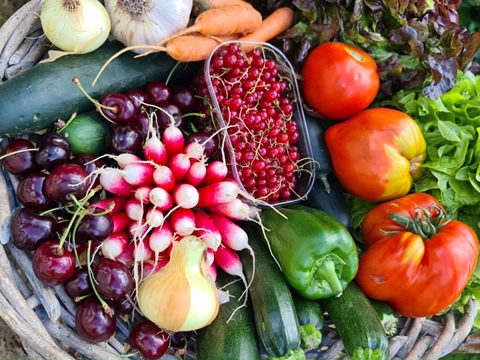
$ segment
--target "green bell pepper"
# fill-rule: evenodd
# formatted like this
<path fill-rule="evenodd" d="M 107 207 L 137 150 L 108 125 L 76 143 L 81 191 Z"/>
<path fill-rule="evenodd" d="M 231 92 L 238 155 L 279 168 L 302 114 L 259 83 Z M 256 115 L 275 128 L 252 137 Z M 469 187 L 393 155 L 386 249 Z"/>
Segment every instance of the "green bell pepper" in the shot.
<path fill-rule="evenodd" d="M 297 205 L 279 210 L 287 219 L 278 214 L 275 210 L 264 210 L 262 216 L 265 227 L 271 231 L 266 231 L 266 236 L 271 249 L 283 272 L 289 284 L 302 296 L 311 300 L 328 298 L 342 292 L 349 282 L 353 280 L 358 270 L 358 253 L 354 242 L 347 229 L 332 217 L 322 211 Z"/>

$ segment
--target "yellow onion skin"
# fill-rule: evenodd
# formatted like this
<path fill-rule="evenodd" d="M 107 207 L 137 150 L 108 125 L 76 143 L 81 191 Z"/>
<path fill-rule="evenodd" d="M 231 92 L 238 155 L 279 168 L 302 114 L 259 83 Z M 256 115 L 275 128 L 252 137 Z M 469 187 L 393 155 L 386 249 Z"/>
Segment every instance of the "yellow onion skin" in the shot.
<path fill-rule="evenodd" d="M 138 304 L 139 308 L 146 318 L 153 322 L 159 327 L 168 331 L 193 331 L 209 325 L 217 315 L 219 307 L 219 301 L 214 283 L 208 278 L 209 270 L 205 255 L 206 251 L 206 243 L 193 235 L 178 241 L 174 241 L 169 263 L 158 272 L 148 277 L 140 286 L 138 296 Z"/>
<path fill-rule="evenodd" d="M 82 54 L 91 52 L 97 49 L 105 42 L 109 35 L 111 27 L 110 19 L 106 10 L 98 0 L 46 0 L 42 6 L 40 18 L 42 27 L 45 34 L 52 44 L 64 51 L 75 54 Z"/>

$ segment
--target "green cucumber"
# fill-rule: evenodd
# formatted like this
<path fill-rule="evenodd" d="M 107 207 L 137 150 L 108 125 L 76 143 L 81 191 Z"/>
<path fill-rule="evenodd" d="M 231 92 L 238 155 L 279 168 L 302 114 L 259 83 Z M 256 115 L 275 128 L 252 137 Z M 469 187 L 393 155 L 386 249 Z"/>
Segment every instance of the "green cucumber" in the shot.
<path fill-rule="evenodd" d="M 387 302 L 372 300 L 371 303 L 378 315 L 387 335 L 395 335 L 397 332 L 397 328 L 399 320 L 399 316 Z"/>
<path fill-rule="evenodd" d="M 243 250 L 240 254 L 244 269 L 248 280 L 251 284 L 249 292 L 253 308 L 257 332 L 260 342 L 270 357 L 280 357 L 284 355 L 290 350 L 296 350 L 300 345 L 299 325 L 291 292 L 281 271 L 271 256 L 264 242 L 253 227 L 246 225 L 242 228 L 247 231 L 250 244 L 255 254 L 255 274 L 252 282 L 252 270 L 253 261 L 249 252 Z"/>
<path fill-rule="evenodd" d="M 324 325 L 324 320 L 320 306 L 318 302 L 305 299 L 297 295 L 293 295 L 296 312 L 300 327 L 301 343 L 301 347 L 306 350 L 316 349 L 320 344 L 322 339 L 322 335 L 321 331 Z"/>
<path fill-rule="evenodd" d="M 238 309 L 232 318 L 228 321 L 233 312 L 242 305 L 243 301 L 238 301 L 244 290 L 243 284 L 234 277 L 220 271 L 216 282 L 219 287 L 227 285 L 223 290 L 228 291 L 231 296 L 230 301 L 220 306 L 218 314 L 214 321 L 207 327 L 202 329 L 197 332 L 196 343 L 196 353 L 198 359 L 260 359 L 260 356 L 251 307 L 245 307 Z"/>
<path fill-rule="evenodd" d="M 65 136 L 71 145 L 73 154 L 75 155 L 86 154 L 99 155 L 104 154 L 110 140 L 110 125 L 99 113 L 95 111 L 91 111 L 77 116 L 61 130 L 62 135 Z"/>
<path fill-rule="evenodd" d="M 328 313 L 334 323 L 348 353 L 356 359 L 371 357 L 372 351 L 377 357 L 379 353 L 381 358 L 388 358 L 388 340 L 380 320 L 375 310 L 366 296 L 362 291 L 355 283 L 351 282 L 339 297 L 334 297 L 327 299 L 321 300 L 320 304 Z"/>
<path fill-rule="evenodd" d="M 176 62 L 164 53 L 156 53 L 143 58 L 134 59 L 134 53 L 127 53 L 114 60 L 103 73 L 95 87 L 91 86 L 92 81 L 102 66 L 111 56 L 124 47 L 119 42 L 112 42 L 105 45 L 93 52 L 87 54 L 65 56 L 53 62 L 39 64 L 0 85 L 0 137 L 12 136 L 30 133 L 46 128 L 58 119 L 67 120 L 73 112 L 82 113 L 93 108 L 92 104 L 80 91 L 72 81 L 73 77 L 78 77 L 87 92 L 94 98 L 99 98 L 106 93 L 119 92 L 141 87 L 150 81 L 156 80 L 161 81 L 166 78 Z M 175 71 L 175 75 L 180 74 L 185 77 L 191 75 L 183 66 Z M 189 66 L 190 71 L 195 67 Z"/>

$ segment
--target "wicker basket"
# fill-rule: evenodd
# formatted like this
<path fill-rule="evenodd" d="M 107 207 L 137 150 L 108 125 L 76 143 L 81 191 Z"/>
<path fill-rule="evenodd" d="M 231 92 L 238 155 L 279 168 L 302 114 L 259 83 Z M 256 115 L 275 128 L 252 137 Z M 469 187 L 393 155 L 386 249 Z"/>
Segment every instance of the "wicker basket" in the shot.
<path fill-rule="evenodd" d="M 75 331 L 75 305 L 67 295 L 61 285 L 51 288 L 44 285 L 38 280 L 33 272 L 29 253 L 16 249 L 9 241 L 9 220 L 12 213 L 19 205 L 15 195 L 15 191 L 18 180 L 3 171 L 0 180 L 0 316 L 20 339 L 29 358 L 36 359 L 124 359 L 130 348 L 126 342 L 130 326 L 120 318 L 118 322 L 116 336 L 102 344 L 91 344 L 79 338 Z M 455 350 L 465 352 L 480 353 L 480 334 L 468 336 L 472 328 L 473 321 L 478 309 L 478 302 L 470 300 L 466 306 L 464 316 L 455 324 L 453 314 L 449 313 L 435 321 L 423 318 L 409 319 L 401 319 L 399 333 L 390 339 L 390 349 L 391 357 L 397 359 L 437 359 Z M 38 17 L 41 0 L 32 0 L 15 13 L 0 29 L 0 82 L 5 81 L 40 61 L 51 45 L 42 33 Z M 324 332 L 324 338 L 320 348 L 307 354 L 308 358 L 330 359 L 343 357 L 344 347 L 335 330 L 334 324 L 330 324 Z M 194 358 L 194 338 L 184 352 L 164 356 L 171 357 Z"/>

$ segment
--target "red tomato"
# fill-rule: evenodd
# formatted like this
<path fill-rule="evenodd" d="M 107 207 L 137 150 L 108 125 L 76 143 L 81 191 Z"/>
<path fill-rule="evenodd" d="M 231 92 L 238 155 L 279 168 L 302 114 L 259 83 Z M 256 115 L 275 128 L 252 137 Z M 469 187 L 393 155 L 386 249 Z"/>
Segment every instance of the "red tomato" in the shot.
<path fill-rule="evenodd" d="M 319 46 L 309 55 L 302 70 L 303 83 L 302 83 L 303 93 L 307 103 L 315 110 L 327 118 L 334 120 L 342 120 L 358 113 L 367 108 L 373 101 L 379 89 L 380 81 L 375 61 L 365 52 L 353 46 L 337 42 L 330 42 Z"/>

